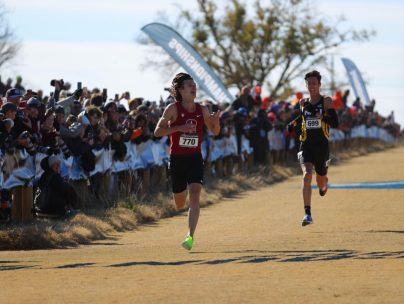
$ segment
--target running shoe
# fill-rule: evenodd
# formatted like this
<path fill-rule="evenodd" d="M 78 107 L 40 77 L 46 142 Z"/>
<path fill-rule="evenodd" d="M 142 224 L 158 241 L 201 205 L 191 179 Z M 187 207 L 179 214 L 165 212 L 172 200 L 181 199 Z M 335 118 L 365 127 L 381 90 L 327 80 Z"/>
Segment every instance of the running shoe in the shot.
<path fill-rule="evenodd" d="M 187 250 L 191 250 L 193 245 L 193 240 L 192 236 L 188 235 L 182 243 L 182 247 L 186 249 Z"/>
<path fill-rule="evenodd" d="M 305 226 L 313 223 L 313 219 L 312 219 L 311 215 L 305 214 L 305 215 L 302 222 L 302 226 Z"/>

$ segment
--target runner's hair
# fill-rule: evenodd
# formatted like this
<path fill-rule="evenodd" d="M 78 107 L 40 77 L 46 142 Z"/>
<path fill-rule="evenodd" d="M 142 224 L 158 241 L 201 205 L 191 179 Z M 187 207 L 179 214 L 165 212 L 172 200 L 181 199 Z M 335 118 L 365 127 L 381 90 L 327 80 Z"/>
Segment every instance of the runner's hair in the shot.
<path fill-rule="evenodd" d="M 189 80 L 193 80 L 193 79 L 189 74 L 183 73 L 178 73 L 174 78 L 172 81 L 172 86 L 171 84 L 170 92 L 175 99 L 175 100 L 180 101 L 182 101 L 182 97 L 180 93 L 179 94 L 179 90 L 183 85 L 184 81 Z"/>
<path fill-rule="evenodd" d="M 309 80 L 307 79 L 313 77 L 317 78 L 319 83 L 321 83 L 321 76 L 319 72 L 315 70 L 312 71 L 308 73 L 304 75 L 306 76 L 304 77 L 305 81 Z"/>

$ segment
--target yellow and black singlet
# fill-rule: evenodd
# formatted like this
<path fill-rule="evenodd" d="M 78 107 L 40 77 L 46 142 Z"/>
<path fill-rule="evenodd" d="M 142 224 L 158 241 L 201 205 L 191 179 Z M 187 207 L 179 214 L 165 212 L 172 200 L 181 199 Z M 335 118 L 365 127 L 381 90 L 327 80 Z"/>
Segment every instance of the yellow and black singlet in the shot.
<path fill-rule="evenodd" d="M 330 128 L 329 124 L 320 118 L 317 118 L 316 115 L 319 112 L 322 117 L 325 113 L 324 104 L 324 98 L 322 95 L 320 99 L 316 104 L 311 104 L 308 98 L 303 100 L 303 105 L 301 111 L 301 131 L 300 140 L 302 145 L 323 144 L 328 144 L 329 132 Z"/>

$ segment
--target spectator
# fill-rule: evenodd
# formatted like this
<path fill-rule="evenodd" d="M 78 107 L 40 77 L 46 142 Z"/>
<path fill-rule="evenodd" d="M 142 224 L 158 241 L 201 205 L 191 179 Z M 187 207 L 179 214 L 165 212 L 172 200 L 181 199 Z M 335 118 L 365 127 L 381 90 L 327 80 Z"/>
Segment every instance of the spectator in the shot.
<path fill-rule="evenodd" d="M 19 104 L 24 93 L 22 90 L 15 88 L 10 88 L 12 89 L 8 89 L 5 95 L 7 102 L 11 102 L 19 106 Z"/>
<path fill-rule="evenodd" d="M 260 84 L 257 84 L 255 87 L 254 92 L 254 96 L 253 100 L 254 100 L 253 104 L 255 108 L 261 108 L 262 104 L 263 100 L 262 102 L 261 93 L 262 89 Z"/>
<path fill-rule="evenodd" d="M 31 133 L 34 134 L 38 134 L 39 132 L 39 120 L 38 118 L 41 105 L 40 101 L 35 97 L 32 97 L 28 100 L 27 105 L 28 113 L 27 117 L 30 121 L 31 129 Z"/>
<path fill-rule="evenodd" d="M 340 111 L 344 109 L 345 105 L 344 105 L 342 93 L 340 90 L 337 90 L 335 94 L 332 98 L 333 106 L 336 111 Z"/>
<path fill-rule="evenodd" d="M 126 118 L 128 113 L 128 112 L 123 104 L 119 104 L 117 108 L 118 116 L 118 120 L 121 125 Z"/>
<path fill-rule="evenodd" d="M 347 108 L 348 97 L 350 93 L 350 90 L 345 90 L 343 95 L 342 97 L 342 101 L 344 105 L 344 108 Z"/>
<path fill-rule="evenodd" d="M 30 167 L 32 160 L 31 156 L 36 153 L 31 141 L 29 133 L 25 131 L 18 136 L 15 142 L 15 148 L 7 153 L 10 155 L 5 160 L 7 167 L 3 172 L 5 179 L 7 179 L 14 174 L 17 170 L 22 174 L 17 178 L 24 183 L 11 187 L 12 199 L 11 217 L 13 221 L 30 221 L 33 217 L 32 211 L 33 207 L 33 190 L 31 180 L 35 172 L 27 172 L 26 168 Z"/>
<path fill-rule="evenodd" d="M 139 107 L 142 103 L 142 98 L 135 98 L 133 99 L 132 99 L 128 102 L 129 110 L 130 111 L 132 111 Z"/>
<path fill-rule="evenodd" d="M 76 117 L 80 116 L 79 115 L 82 111 L 82 105 L 80 101 L 76 100 L 75 99 L 71 105 L 70 110 L 70 114 L 75 116 Z"/>
<path fill-rule="evenodd" d="M 60 134 L 62 138 L 71 152 L 73 156 L 80 157 L 80 165 L 84 172 L 89 172 L 94 170 L 95 164 L 95 156 L 92 152 L 92 144 L 84 140 L 85 129 L 83 124 L 78 122 L 74 122 L 67 130 L 62 129 Z"/>
<path fill-rule="evenodd" d="M 37 192 L 35 196 L 35 210 L 37 214 L 43 214 L 55 216 L 64 216 L 70 214 L 75 211 L 74 209 L 77 205 L 77 196 L 75 191 L 72 186 L 65 181 L 60 174 L 61 161 L 57 156 L 53 155 L 43 159 L 41 162 L 41 166 L 44 171 L 39 180 Z"/>
<path fill-rule="evenodd" d="M 247 109 L 243 107 L 240 107 L 237 111 L 234 116 L 234 123 L 235 131 L 237 146 L 237 155 L 241 157 L 242 137 L 243 135 L 247 136 L 246 132 L 246 128 L 248 115 Z"/>
<path fill-rule="evenodd" d="M 1 78 L 1 74 L 0 76 L 0 97 L 4 96 L 5 92 L 7 91 L 6 86 L 6 84 L 2 82 Z"/>
<path fill-rule="evenodd" d="M 372 113 L 374 112 L 374 110 L 376 103 L 375 99 L 372 99 L 369 105 L 366 105 L 365 108 L 367 112 Z"/>
<path fill-rule="evenodd" d="M 54 109 L 55 118 L 54 121 L 54 126 L 57 131 L 60 131 L 61 125 L 63 128 L 66 124 L 65 114 L 63 106 L 57 105 Z"/>
<path fill-rule="evenodd" d="M 354 102 L 353 105 L 355 107 L 358 109 L 363 109 L 362 104 L 362 103 L 359 97 L 357 97 Z"/>
<path fill-rule="evenodd" d="M 24 92 L 25 94 L 25 89 L 22 85 L 22 80 L 23 80 L 21 76 L 17 76 L 16 79 L 16 83 L 14 87 Z"/>
<path fill-rule="evenodd" d="M 272 125 L 268 119 L 265 111 L 261 109 L 258 112 L 256 117 L 251 120 L 249 129 L 249 133 L 250 143 L 254 150 L 254 160 L 255 164 L 265 164 L 267 153 L 269 150 L 268 132 L 272 129 Z"/>
<path fill-rule="evenodd" d="M 248 86 L 245 86 L 241 89 L 240 96 L 234 101 L 232 105 L 233 109 L 237 111 L 240 107 L 242 107 L 246 108 L 249 113 L 253 107 L 254 103 L 254 99 L 253 98 L 250 94 L 251 90 L 251 87 L 247 85 Z"/>
<path fill-rule="evenodd" d="M 272 101 L 270 97 L 267 96 L 262 99 L 261 109 L 265 110 L 266 112 L 270 106 L 270 105 Z"/>
<path fill-rule="evenodd" d="M 90 99 L 90 105 L 92 105 L 100 108 L 104 102 L 103 97 L 102 95 L 98 94 L 93 94 Z"/>

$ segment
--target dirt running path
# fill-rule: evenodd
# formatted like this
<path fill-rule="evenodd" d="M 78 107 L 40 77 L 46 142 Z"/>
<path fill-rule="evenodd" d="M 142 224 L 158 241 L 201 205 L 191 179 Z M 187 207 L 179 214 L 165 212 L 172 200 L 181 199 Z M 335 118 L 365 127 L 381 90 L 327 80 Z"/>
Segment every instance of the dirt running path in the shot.
<path fill-rule="evenodd" d="M 247 192 L 240 196 L 202 210 L 193 252 L 185 252 L 179 245 L 186 231 L 186 215 L 160 221 L 156 224 L 142 227 L 137 231 L 118 235 L 112 239 L 76 249 L 9 252 L 0 252 L 0 303 L 160 303 L 295 303 L 404 303 L 404 189 L 333 189 L 322 199 L 314 189 L 313 210 L 314 225 L 302 228 L 300 224 L 303 213 L 300 191 L 300 177 L 294 177 L 285 182 L 255 191 Z M 404 181 L 404 147 L 357 158 L 330 169 L 330 183 L 338 183 L 388 181 Z"/>

